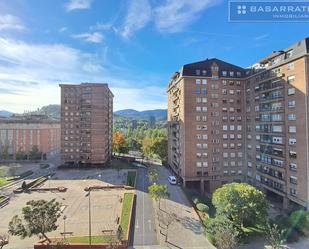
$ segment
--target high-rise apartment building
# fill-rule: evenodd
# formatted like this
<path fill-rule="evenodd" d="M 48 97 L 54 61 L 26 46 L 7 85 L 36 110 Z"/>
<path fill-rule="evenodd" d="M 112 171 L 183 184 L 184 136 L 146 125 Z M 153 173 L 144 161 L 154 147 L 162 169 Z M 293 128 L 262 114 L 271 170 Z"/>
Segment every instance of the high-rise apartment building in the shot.
<path fill-rule="evenodd" d="M 168 87 L 168 100 L 169 142 L 168 153 L 170 166 L 183 182 L 185 186 L 198 188 L 206 192 L 212 192 L 225 183 L 245 181 L 265 191 L 268 195 L 277 199 L 286 207 L 293 203 L 309 208 L 309 119 L 308 115 L 309 61 L 309 37 L 286 49 L 273 53 L 250 68 L 246 69 L 215 59 L 211 59 L 183 66 L 180 72 L 175 73 Z"/>
<path fill-rule="evenodd" d="M 70 85 L 60 84 L 61 90 L 61 155 L 62 163 L 66 164 L 81 165 L 79 164 L 90 165 L 100 165 L 109 161 L 112 154 L 112 136 L 113 114 L 113 95 L 107 84 L 83 83 L 79 85 Z"/>

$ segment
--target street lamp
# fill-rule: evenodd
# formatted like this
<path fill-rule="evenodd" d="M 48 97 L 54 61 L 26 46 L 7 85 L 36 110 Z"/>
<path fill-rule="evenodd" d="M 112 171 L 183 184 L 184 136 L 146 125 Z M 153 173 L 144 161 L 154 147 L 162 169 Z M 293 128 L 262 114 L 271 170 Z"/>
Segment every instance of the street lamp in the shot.
<path fill-rule="evenodd" d="M 65 214 L 63 218 L 64 224 L 64 233 L 63 231 L 64 239 L 65 241 L 66 237 L 65 239 L 66 234 L 65 225 L 66 223 L 65 222 L 67 218 L 67 217 Z"/>
<path fill-rule="evenodd" d="M 86 193 L 85 197 L 88 197 L 88 201 L 89 209 L 88 207 L 89 213 L 89 246 L 91 246 L 91 196 L 90 192 L 91 194 L 91 190 L 89 187 L 89 190 L 87 194 Z"/>
<path fill-rule="evenodd" d="M 50 183 L 51 175 L 48 176 L 49 182 L 49 189 L 50 187 Z"/>

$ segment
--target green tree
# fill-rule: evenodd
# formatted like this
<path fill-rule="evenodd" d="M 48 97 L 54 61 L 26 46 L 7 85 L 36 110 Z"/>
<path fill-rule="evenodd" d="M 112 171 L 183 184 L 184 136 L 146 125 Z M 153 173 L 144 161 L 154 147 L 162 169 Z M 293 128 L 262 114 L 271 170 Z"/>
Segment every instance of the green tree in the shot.
<path fill-rule="evenodd" d="M 204 222 L 206 229 L 206 234 L 209 239 L 214 244 L 220 249 L 232 249 L 236 247 L 238 243 L 238 237 L 239 233 L 237 228 L 235 226 L 232 221 L 227 218 L 227 217 L 218 215 L 214 218 L 209 218 L 204 221 Z"/>
<path fill-rule="evenodd" d="M 279 228 L 276 224 L 270 224 L 268 221 L 266 226 L 265 233 L 265 237 L 272 249 L 278 249 L 282 248 L 282 245 L 285 241 L 285 231 L 280 229 Z"/>
<path fill-rule="evenodd" d="M 167 155 L 168 147 L 168 142 L 167 137 L 159 137 L 154 140 L 153 146 L 154 154 L 158 155 L 162 162 L 162 164 L 166 164 L 167 160 L 168 153 Z"/>
<path fill-rule="evenodd" d="M 151 157 L 153 155 L 154 149 L 154 143 L 153 139 L 149 137 L 145 137 L 142 142 L 142 151 L 145 156 Z"/>
<path fill-rule="evenodd" d="M 158 180 L 158 172 L 154 169 L 150 169 L 148 172 L 148 178 L 150 183 L 153 184 Z"/>
<path fill-rule="evenodd" d="M 217 215 L 224 215 L 230 219 L 236 224 L 242 228 L 246 223 L 253 225 L 261 224 L 265 223 L 267 215 L 268 203 L 265 196 L 262 192 L 258 190 L 254 187 L 244 183 L 233 183 L 229 184 L 226 184 L 222 187 L 216 190 L 213 195 L 212 202 L 216 209 Z"/>
<path fill-rule="evenodd" d="M 32 148 L 32 149 L 29 154 L 29 159 L 32 160 L 37 160 L 41 159 L 42 153 L 43 152 L 40 152 L 37 145 L 34 145 Z"/>
<path fill-rule="evenodd" d="M 15 156 L 16 158 L 16 160 L 24 160 L 26 155 L 21 149 L 17 151 Z"/>
<path fill-rule="evenodd" d="M 9 156 L 8 150 L 8 146 L 5 146 L 2 148 L 1 157 L 3 160 L 7 160 Z"/>
<path fill-rule="evenodd" d="M 295 211 L 290 215 L 289 219 L 291 223 L 291 231 L 294 227 L 295 228 L 299 231 L 305 235 L 308 235 L 309 233 L 309 212 L 303 211 L 305 210 L 300 209 L 300 210 Z"/>
<path fill-rule="evenodd" d="M 46 233 L 56 230 L 58 226 L 56 225 L 57 221 L 60 216 L 60 203 L 56 202 L 54 198 L 50 201 L 40 200 L 32 200 L 27 202 L 25 207 L 23 207 L 22 212 L 22 219 L 17 214 L 13 217 L 9 224 L 9 234 L 16 236 L 19 236 L 23 239 L 27 237 L 31 237 L 35 234 L 41 238 L 45 238 L 49 242 L 51 242 Z"/>
<path fill-rule="evenodd" d="M 149 185 L 148 189 L 150 196 L 154 199 L 159 202 L 159 208 L 160 210 L 160 205 L 161 199 L 165 199 L 169 198 L 170 194 L 168 191 L 168 189 L 167 185 L 163 185 L 155 184 L 150 186 Z"/>

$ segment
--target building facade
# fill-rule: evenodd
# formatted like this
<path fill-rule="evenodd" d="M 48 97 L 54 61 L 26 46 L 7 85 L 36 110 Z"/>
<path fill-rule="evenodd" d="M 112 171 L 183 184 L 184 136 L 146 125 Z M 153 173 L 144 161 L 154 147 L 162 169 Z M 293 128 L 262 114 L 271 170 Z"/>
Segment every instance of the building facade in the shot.
<path fill-rule="evenodd" d="M 80 165 L 80 164 L 93 165 L 104 164 L 110 160 L 112 153 L 112 136 L 113 114 L 113 95 L 107 84 L 82 83 L 78 85 L 68 85 L 60 84 L 61 90 L 61 159 L 63 164 L 67 164 Z"/>
<path fill-rule="evenodd" d="M 309 164 L 308 159 L 309 153 L 308 100 L 309 68 L 308 63 L 309 39 L 305 39 L 287 49 L 276 52 L 247 69 L 241 68 L 216 59 L 211 59 L 183 66 L 180 72 L 174 74 L 168 88 L 168 100 L 169 144 L 168 151 L 169 165 L 183 182 L 185 186 L 199 188 L 203 191 L 211 193 L 217 188 L 228 182 L 241 182 L 245 181 L 261 189 L 271 196 L 280 201 L 286 207 L 290 204 L 297 204 L 308 208 L 309 192 Z"/>
<path fill-rule="evenodd" d="M 34 146 L 37 147 L 38 151 L 42 153 L 42 159 L 47 159 L 51 156 L 53 156 L 60 153 L 60 122 L 46 119 L 26 118 L 28 119 L 14 118 L 6 118 L 0 119 L 0 156 L 2 160 L 15 160 L 17 153 L 23 154 L 23 158 L 18 159 L 29 159 L 29 153 L 33 150 Z"/>

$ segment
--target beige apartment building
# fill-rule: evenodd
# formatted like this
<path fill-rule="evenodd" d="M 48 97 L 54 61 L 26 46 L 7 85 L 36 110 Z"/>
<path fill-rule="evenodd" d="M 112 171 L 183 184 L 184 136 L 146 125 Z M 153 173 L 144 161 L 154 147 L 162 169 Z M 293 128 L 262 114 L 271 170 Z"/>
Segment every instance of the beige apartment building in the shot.
<path fill-rule="evenodd" d="M 50 157 L 54 156 L 60 152 L 60 125 L 59 121 L 52 120 L 40 117 L 31 116 L 27 116 L 7 118 L 0 118 L 0 156 L 1 160 L 16 160 L 16 155 L 19 151 L 24 155 L 24 159 L 27 160 L 34 146 L 42 153 L 42 159 L 47 159 Z"/>
<path fill-rule="evenodd" d="M 113 95 L 107 84 L 81 83 L 83 84 L 76 85 L 60 84 L 61 90 L 61 158 L 63 164 L 80 165 L 102 165 L 110 160 L 112 153 L 112 136 L 113 114 Z"/>
<path fill-rule="evenodd" d="M 200 62 L 184 65 L 180 71 L 174 74 L 168 87 L 168 99 L 169 145 L 168 149 L 169 165 L 185 186 L 199 188 L 203 192 L 211 193 L 217 188 L 228 182 L 247 182 L 265 191 L 268 196 L 282 203 L 284 207 L 295 204 L 309 208 L 309 129 L 308 125 L 309 39 L 307 38 L 288 48 L 274 53 L 249 68 L 245 69 L 227 63 L 217 59 L 209 59 Z"/>

